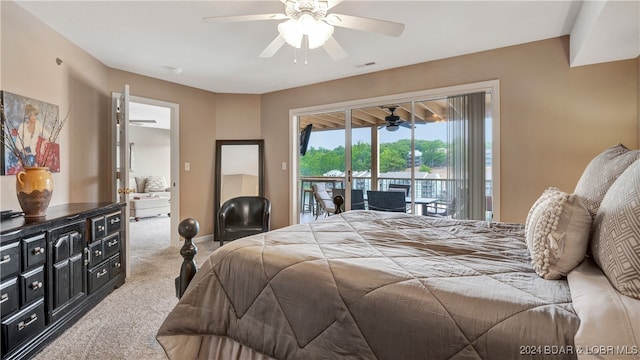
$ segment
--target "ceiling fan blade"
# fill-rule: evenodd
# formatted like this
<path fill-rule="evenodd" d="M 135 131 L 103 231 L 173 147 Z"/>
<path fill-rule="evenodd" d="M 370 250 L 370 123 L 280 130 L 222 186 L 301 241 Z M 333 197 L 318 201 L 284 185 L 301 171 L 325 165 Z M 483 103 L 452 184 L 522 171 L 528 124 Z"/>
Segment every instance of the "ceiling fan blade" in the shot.
<path fill-rule="evenodd" d="M 330 14 L 325 17 L 326 22 L 331 25 L 336 26 L 354 29 L 362 31 L 373 32 L 384 35 L 398 37 L 403 33 L 405 26 L 404 24 L 388 21 L 341 14 Z"/>
<path fill-rule="evenodd" d="M 276 13 L 274 14 L 261 14 L 249 15 L 227 16 L 219 16 L 203 17 L 203 20 L 207 22 L 227 23 L 234 22 L 259 21 L 260 20 L 276 20 L 289 19 L 285 14 Z"/>
<path fill-rule="evenodd" d="M 398 124 L 398 125 L 403 127 L 411 129 L 412 127 L 412 125 L 410 123 L 403 121 Z"/>
<path fill-rule="evenodd" d="M 280 35 L 278 35 L 263 51 L 259 56 L 259 57 L 264 58 L 272 57 L 286 42 L 284 38 Z"/>
<path fill-rule="evenodd" d="M 346 57 L 348 55 L 347 54 L 340 44 L 332 37 L 331 37 L 324 43 L 323 47 L 332 59 L 332 60 L 337 61 L 342 59 Z"/>

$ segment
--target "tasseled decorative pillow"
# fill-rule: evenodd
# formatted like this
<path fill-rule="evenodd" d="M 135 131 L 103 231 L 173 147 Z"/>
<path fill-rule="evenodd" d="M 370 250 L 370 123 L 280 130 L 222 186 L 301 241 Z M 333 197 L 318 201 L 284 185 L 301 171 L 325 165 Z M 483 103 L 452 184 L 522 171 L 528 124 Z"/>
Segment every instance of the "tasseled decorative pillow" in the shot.
<path fill-rule="evenodd" d="M 581 197 L 563 192 L 555 188 L 548 188 L 534 204 L 529 212 L 525 226 L 525 236 L 528 248 L 531 254 L 533 267 L 537 274 L 546 279 L 560 279 L 577 266 L 584 258 L 587 250 L 592 219 L 590 214 Z"/>

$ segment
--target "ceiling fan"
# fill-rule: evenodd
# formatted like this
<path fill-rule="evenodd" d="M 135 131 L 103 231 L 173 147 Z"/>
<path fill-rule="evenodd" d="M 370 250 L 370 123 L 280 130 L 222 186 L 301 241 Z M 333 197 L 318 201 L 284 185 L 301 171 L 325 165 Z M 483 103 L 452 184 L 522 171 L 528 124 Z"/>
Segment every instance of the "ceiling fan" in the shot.
<path fill-rule="evenodd" d="M 328 14 L 328 10 L 339 4 L 343 0 L 280 0 L 284 5 L 284 13 L 226 16 L 203 17 L 204 21 L 215 22 L 238 22 L 268 20 L 286 20 L 278 24 L 279 35 L 265 48 L 259 56 L 264 58 L 271 57 L 286 43 L 296 48 L 300 48 L 304 46 L 310 50 L 322 46 L 333 60 L 339 60 L 347 56 L 346 52 L 333 37 L 333 27 L 335 26 L 376 33 L 384 35 L 397 37 L 401 35 L 404 30 L 404 24 L 382 20 L 334 13 Z"/>
<path fill-rule="evenodd" d="M 411 129 L 412 126 L 404 120 L 400 118 L 400 116 L 393 114 L 398 107 L 392 106 L 387 107 L 382 107 L 388 109 L 391 114 L 385 117 L 385 125 L 380 127 L 381 128 L 385 127 L 387 131 L 397 131 L 400 126 L 405 127 Z"/>

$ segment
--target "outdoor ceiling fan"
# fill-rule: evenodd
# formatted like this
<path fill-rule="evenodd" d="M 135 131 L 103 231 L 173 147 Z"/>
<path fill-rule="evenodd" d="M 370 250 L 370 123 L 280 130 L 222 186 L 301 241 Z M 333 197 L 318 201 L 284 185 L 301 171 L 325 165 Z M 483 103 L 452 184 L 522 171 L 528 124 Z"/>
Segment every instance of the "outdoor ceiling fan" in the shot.
<path fill-rule="evenodd" d="M 397 131 L 400 126 L 405 127 L 411 129 L 412 126 L 404 120 L 400 118 L 400 116 L 393 114 L 398 107 L 390 106 L 388 107 L 382 107 L 388 109 L 391 114 L 385 117 L 385 125 L 380 127 L 381 128 L 385 127 L 387 131 Z"/>
<path fill-rule="evenodd" d="M 265 48 L 259 56 L 264 58 L 271 57 L 286 43 L 298 49 L 304 46 L 309 49 L 314 49 L 322 46 L 333 60 L 339 60 L 347 56 L 346 52 L 332 36 L 335 26 L 376 33 L 384 35 L 397 37 L 401 35 L 404 30 L 404 24 L 382 20 L 334 13 L 328 14 L 328 11 L 343 0 L 336 0 L 322 1 L 318 0 L 280 0 L 284 5 L 284 13 L 228 16 L 216 17 L 204 17 L 204 21 L 217 22 L 238 22 L 268 20 L 286 20 L 278 24 L 279 35 Z"/>

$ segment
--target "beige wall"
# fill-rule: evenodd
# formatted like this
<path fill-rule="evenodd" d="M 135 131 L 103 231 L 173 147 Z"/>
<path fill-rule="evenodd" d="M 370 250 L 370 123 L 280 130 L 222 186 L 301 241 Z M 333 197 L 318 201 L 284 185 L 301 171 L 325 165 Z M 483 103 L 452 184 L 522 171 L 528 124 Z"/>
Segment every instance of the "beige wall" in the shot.
<path fill-rule="evenodd" d="M 109 140 L 102 135 L 109 130 L 109 124 L 104 122 L 108 109 L 106 89 L 108 72 L 105 66 L 34 18 L 15 3 L 2 1 L 0 5 L 1 11 L 1 55 L 2 90 L 58 105 L 61 118 L 69 111 L 69 119 L 59 138 L 61 146 L 61 172 L 53 174 L 54 188 L 51 205 L 72 202 L 109 200 L 108 178 L 110 173 L 108 165 L 104 160 L 108 158 Z M 0 181 L 0 208 L 19 210 L 15 189 L 15 176 L 1 176 Z M 55 63 L 58 57 L 64 61 L 60 66 Z"/>
<path fill-rule="evenodd" d="M 181 218 L 194 217 L 201 222 L 200 236 L 213 233 L 214 148 L 216 139 L 265 138 L 266 195 L 273 201 L 273 228 L 289 225 L 289 172 L 281 170 L 281 162 L 289 162 L 288 123 L 289 109 L 495 79 L 501 83 L 502 193 L 502 220 L 522 222 L 531 204 L 547 186 L 556 186 L 571 192 L 584 167 L 593 156 L 609 146 L 619 142 L 637 149 L 640 136 L 638 106 L 640 99 L 640 59 L 568 68 L 568 37 L 554 39 L 427 63 L 261 95 L 217 94 L 108 68 L 51 30 L 14 3 L 1 1 L 1 48 L 1 89 L 60 105 L 61 114 L 71 111 L 70 120 L 61 137 L 62 172 L 54 175 L 55 186 L 53 204 L 75 201 L 110 201 L 110 92 L 122 90 L 124 84 L 129 84 L 133 95 L 177 103 L 180 107 Z M 14 176 L 2 176 L 0 209 L 18 209 Z M 183 163 L 191 162 L 191 171 L 185 173 Z M 61 66 L 55 65 L 56 56 L 64 60 Z"/>
<path fill-rule="evenodd" d="M 595 155 L 607 147 L 619 143 L 638 148 L 638 60 L 621 61 L 573 68 L 568 67 L 568 37 L 563 37 L 410 66 L 262 95 L 262 128 L 266 149 L 267 193 L 273 200 L 273 227 L 287 226 L 289 200 L 287 187 L 289 174 L 280 170 L 280 162 L 288 160 L 289 144 L 283 140 L 289 129 L 288 121 L 289 109 L 442 87 L 494 79 L 500 79 L 501 95 L 501 208 L 503 221 L 523 222 L 532 203 L 546 187 L 553 186 L 571 192 L 588 161 Z"/>
<path fill-rule="evenodd" d="M 129 84 L 131 95 L 179 104 L 180 170 L 180 218 L 194 217 L 200 224 L 199 236 L 203 236 L 213 234 L 213 213 L 215 177 L 215 139 L 249 139 L 260 138 L 260 95 L 226 94 L 219 94 L 122 71 L 109 69 L 109 91 L 122 91 L 125 84 Z M 190 162 L 190 171 L 184 171 L 184 162 Z"/>

